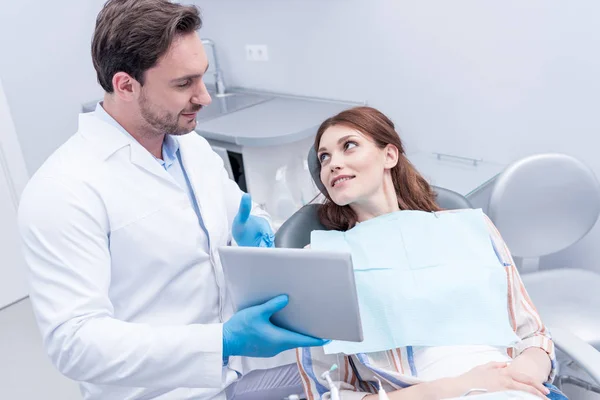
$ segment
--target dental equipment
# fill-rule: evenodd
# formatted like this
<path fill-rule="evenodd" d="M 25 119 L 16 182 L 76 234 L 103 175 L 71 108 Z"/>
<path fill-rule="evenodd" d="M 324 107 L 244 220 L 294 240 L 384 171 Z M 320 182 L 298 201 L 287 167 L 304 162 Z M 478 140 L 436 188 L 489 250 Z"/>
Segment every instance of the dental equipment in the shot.
<path fill-rule="evenodd" d="M 329 374 L 339 368 L 338 367 L 337 364 L 333 364 L 330 370 L 324 372 L 321 376 L 321 378 L 326 380 L 330 388 L 330 399 L 333 400 L 340 400 L 339 394 L 339 390 L 338 389 L 333 382 Z"/>
<path fill-rule="evenodd" d="M 378 383 L 378 388 L 379 400 L 389 400 L 389 398 L 386 393 L 379 378 L 375 377 Z"/>

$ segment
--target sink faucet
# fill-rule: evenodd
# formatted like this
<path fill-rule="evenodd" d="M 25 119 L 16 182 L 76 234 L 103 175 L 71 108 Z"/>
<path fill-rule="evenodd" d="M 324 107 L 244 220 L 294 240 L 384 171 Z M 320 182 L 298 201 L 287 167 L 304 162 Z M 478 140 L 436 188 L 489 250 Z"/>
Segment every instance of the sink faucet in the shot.
<path fill-rule="evenodd" d="M 215 64 L 214 67 L 215 72 L 214 73 L 217 96 L 221 96 L 225 94 L 226 90 L 225 85 L 223 78 L 223 74 L 220 68 L 216 51 L 216 46 L 214 42 L 210 39 L 202 39 L 203 44 L 211 47 Z"/>

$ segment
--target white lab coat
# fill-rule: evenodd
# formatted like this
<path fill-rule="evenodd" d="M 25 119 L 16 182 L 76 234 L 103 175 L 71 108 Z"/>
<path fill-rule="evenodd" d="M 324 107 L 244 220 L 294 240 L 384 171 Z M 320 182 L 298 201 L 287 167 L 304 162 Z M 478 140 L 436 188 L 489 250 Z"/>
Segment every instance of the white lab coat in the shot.
<path fill-rule="evenodd" d="M 210 246 L 185 191 L 140 144 L 90 113 L 80 115 L 78 132 L 53 154 L 32 178 L 22 196 L 19 213 L 20 228 L 30 275 L 30 297 L 47 352 L 55 365 L 63 374 L 81 383 L 85 399 L 202 399 L 225 398 L 221 390 L 243 373 L 240 357 L 231 357 L 229 367 L 222 366 L 222 322 L 232 315 L 232 306 L 227 293 L 217 248 L 231 243 L 231 226 L 238 209 L 242 193 L 225 172 L 222 161 L 203 138 L 194 133 L 178 137 L 183 164 L 192 184 L 209 237 Z M 254 206 L 252 214 L 265 215 Z"/>

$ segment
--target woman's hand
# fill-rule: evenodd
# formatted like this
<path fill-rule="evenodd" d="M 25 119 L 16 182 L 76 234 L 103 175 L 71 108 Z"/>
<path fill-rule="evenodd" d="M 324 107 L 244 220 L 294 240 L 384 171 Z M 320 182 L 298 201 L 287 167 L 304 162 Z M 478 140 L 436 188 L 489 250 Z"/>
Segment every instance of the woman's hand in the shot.
<path fill-rule="evenodd" d="M 461 396 L 473 389 L 484 389 L 491 392 L 507 391 L 511 390 L 527 392 L 546 400 L 549 390 L 533 378 L 508 367 L 506 362 L 492 362 L 474 368 L 464 374 L 454 378 L 443 378 L 436 380 L 417 384 L 407 388 L 388 392 L 389 400 L 410 400 L 414 399 L 429 400 L 436 400 L 442 398 L 452 398 Z M 363 398 L 363 400 L 378 400 L 378 394 L 372 394 Z M 479 391 L 472 394 L 481 394 Z"/>
<path fill-rule="evenodd" d="M 508 368 L 510 369 L 530 376 L 538 382 L 542 383 L 547 381 L 551 370 L 551 361 L 548 353 L 540 348 L 530 347 L 524 351 L 512 361 Z"/>
<path fill-rule="evenodd" d="M 508 368 L 507 363 L 497 362 L 492 362 L 474 368 L 468 372 L 456 378 L 456 382 L 462 391 L 463 388 L 465 393 L 474 388 L 486 389 L 490 392 L 512 390 L 516 390 L 530 393 L 544 399 L 550 391 L 535 379 L 514 369 Z"/>

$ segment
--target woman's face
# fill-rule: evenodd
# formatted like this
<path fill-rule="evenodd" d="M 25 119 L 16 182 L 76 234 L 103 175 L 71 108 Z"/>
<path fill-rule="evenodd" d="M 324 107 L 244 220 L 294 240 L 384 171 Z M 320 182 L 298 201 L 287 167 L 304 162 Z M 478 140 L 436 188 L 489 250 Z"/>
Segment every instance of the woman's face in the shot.
<path fill-rule="evenodd" d="M 384 181 L 386 174 L 390 180 L 389 169 L 396 165 L 397 156 L 390 155 L 396 147 L 389 145 L 382 149 L 378 148 L 373 140 L 356 129 L 341 125 L 336 125 L 327 129 L 322 136 L 319 145 L 317 156 L 321 166 L 320 178 L 333 202 L 341 206 L 364 203 L 374 196 L 383 191 Z"/>

